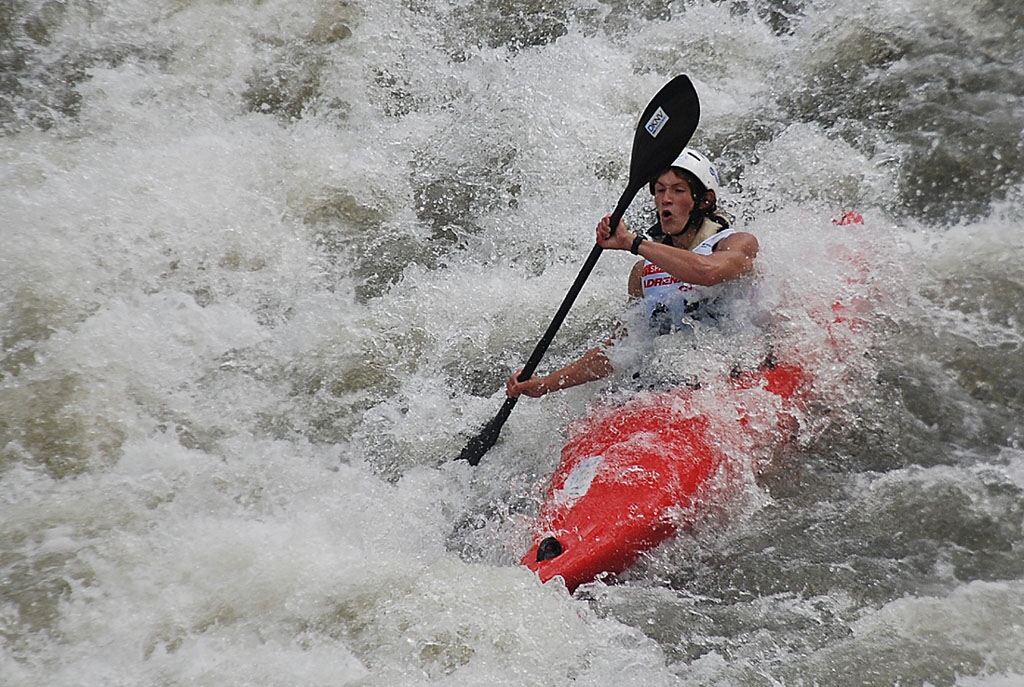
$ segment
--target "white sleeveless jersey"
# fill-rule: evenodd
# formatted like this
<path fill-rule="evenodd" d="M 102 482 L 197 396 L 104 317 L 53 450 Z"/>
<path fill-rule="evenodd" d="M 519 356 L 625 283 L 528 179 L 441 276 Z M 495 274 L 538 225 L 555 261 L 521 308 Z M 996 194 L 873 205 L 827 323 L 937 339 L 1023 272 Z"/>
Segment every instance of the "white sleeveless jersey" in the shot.
<path fill-rule="evenodd" d="M 686 319 L 717 319 L 717 313 L 708 310 L 708 306 L 715 303 L 731 285 L 727 283 L 713 286 L 706 286 L 688 283 L 673 276 L 654 263 L 645 260 L 641 277 L 643 298 L 648 317 L 662 329 L 679 327 Z M 694 253 L 701 255 L 710 255 L 718 242 L 734 234 L 735 230 L 731 228 L 726 228 L 713 234 L 692 249 Z"/>

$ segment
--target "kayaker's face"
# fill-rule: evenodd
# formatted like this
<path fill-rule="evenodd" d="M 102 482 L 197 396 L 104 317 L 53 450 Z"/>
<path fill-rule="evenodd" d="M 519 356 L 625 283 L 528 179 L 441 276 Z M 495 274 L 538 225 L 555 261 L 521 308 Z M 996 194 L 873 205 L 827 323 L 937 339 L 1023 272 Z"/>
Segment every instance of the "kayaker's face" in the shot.
<path fill-rule="evenodd" d="M 695 206 L 695 200 L 689 181 L 671 168 L 659 176 L 654 185 L 654 200 L 663 231 L 670 235 L 679 235 L 685 230 L 691 214 Z"/>

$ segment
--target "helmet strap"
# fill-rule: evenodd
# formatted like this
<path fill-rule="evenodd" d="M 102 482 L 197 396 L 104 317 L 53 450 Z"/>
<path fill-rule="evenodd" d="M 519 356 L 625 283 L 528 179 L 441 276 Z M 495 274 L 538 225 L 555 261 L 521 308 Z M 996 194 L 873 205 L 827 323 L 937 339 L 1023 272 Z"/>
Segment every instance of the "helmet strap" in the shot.
<path fill-rule="evenodd" d="M 691 211 L 689 219 L 684 229 L 684 233 L 692 228 L 697 228 L 698 230 L 703 223 L 705 218 L 707 217 L 707 212 L 703 209 L 700 208 L 695 205 L 694 209 Z"/>

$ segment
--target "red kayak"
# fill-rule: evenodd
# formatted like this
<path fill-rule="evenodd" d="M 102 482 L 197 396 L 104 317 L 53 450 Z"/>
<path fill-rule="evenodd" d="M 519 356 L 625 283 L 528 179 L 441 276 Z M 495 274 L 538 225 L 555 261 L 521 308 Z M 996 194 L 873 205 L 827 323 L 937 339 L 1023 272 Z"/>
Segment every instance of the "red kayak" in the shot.
<path fill-rule="evenodd" d="M 570 434 L 538 517 L 535 542 L 521 561 L 546 581 L 560 575 L 570 591 L 603 575 L 623 573 L 641 555 L 674 535 L 681 521 L 680 514 L 699 506 L 709 481 L 721 470 L 727 459 L 722 437 L 756 433 L 742 407 L 754 389 L 777 401 L 757 406 L 773 405 L 772 419 L 784 438 L 794 422 L 793 410 L 807 379 L 799 367 L 766 363 L 760 370 L 732 378 L 715 395 L 715 402 L 735 402 L 737 408 L 730 426 L 722 426 L 723 418 L 703 413 L 695 399 L 700 392 L 686 389 L 661 393 L 643 393 L 619 407 L 601 408 L 571 426 Z"/>
<path fill-rule="evenodd" d="M 630 567 L 640 556 L 673 536 L 681 525 L 692 520 L 713 489 L 721 483 L 729 484 L 729 470 L 739 465 L 735 457 L 784 446 L 795 430 L 797 413 L 810 385 L 810 377 L 801 367 L 768 362 L 754 372 L 738 375 L 698 390 L 683 389 L 662 393 L 642 393 L 621 406 L 599 408 L 572 425 L 534 529 L 535 541 L 521 561 L 545 582 L 559 575 L 570 591 L 605 575 L 618 575 Z M 858 333 L 872 307 L 862 294 L 869 284 L 870 260 L 847 249 L 834 256 L 846 267 L 845 284 L 859 288 L 842 300 L 808 314 L 825 330 L 831 356 L 839 362 L 859 355 Z M 865 223 L 861 214 L 849 210 L 833 223 L 857 229 Z"/>

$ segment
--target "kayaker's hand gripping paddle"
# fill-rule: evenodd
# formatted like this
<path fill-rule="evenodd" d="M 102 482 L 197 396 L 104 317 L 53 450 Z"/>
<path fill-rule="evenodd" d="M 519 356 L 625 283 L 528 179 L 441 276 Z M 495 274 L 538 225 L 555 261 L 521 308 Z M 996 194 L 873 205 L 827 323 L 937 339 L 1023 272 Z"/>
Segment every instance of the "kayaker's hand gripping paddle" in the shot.
<path fill-rule="evenodd" d="M 698 124 L 700 112 L 698 97 L 690 79 L 680 74 L 662 88 L 643 112 L 634 136 L 628 184 L 610 218 L 610 227 L 614 230 L 639 190 L 670 166 L 690 140 Z M 603 251 L 596 243 L 545 333 L 538 343 L 518 378 L 521 382 L 530 379 Z M 458 458 L 476 466 L 481 458 L 496 442 L 501 429 L 516 404 L 518 397 L 508 397 L 497 414 L 464 448 Z"/>

